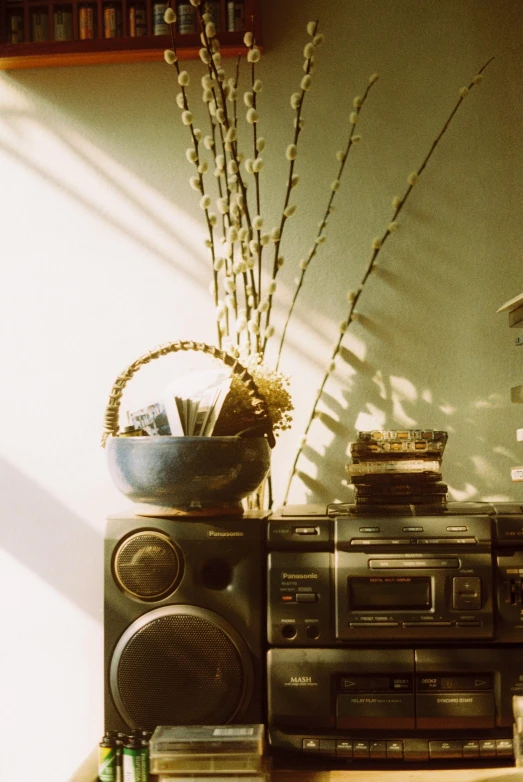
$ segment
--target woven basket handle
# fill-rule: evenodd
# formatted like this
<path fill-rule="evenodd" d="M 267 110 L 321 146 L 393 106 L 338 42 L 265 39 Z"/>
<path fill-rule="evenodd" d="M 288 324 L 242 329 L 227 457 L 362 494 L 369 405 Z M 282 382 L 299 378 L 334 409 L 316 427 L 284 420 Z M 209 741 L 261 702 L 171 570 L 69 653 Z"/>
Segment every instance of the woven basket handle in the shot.
<path fill-rule="evenodd" d="M 233 357 L 227 353 L 213 346 L 192 341 L 178 341 L 162 345 L 144 355 L 131 364 L 116 380 L 113 386 L 105 412 L 104 421 L 104 430 L 101 443 L 104 448 L 109 436 L 117 436 L 119 427 L 119 415 L 121 398 L 126 384 L 142 366 L 164 355 L 180 351 L 198 351 L 212 356 L 222 361 L 244 384 L 251 401 L 258 424 L 264 424 L 264 429 L 271 449 L 275 444 L 275 439 L 265 399 L 259 392 L 254 380 L 248 371 Z"/>

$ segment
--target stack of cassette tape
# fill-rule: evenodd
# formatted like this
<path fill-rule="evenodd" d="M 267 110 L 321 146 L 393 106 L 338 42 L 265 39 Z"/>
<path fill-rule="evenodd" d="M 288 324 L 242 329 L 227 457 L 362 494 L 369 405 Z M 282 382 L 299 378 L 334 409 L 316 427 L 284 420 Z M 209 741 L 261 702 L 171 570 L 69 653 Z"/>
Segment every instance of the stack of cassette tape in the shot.
<path fill-rule="evenodd" d="M 209 782 L 267 782 L 267 771 L 265 762 L 265 731 L 263 723 L 250 725 L 218 725 L 158 726 L 151 737 L 149 753 L 151 774 L 155 774 L 158 782 L 191 782 L 196 779 Z"/>
<path fill-rule="evenodd" d="M 426 430 L 375 430 L 358 432 L 357 441 L 351 444 L 351 462 L 347 468 L 355 493 L 355 513 L 428 514 L 443 512 L 447 506 L 447 485 L 442 481 L 441 462 L 448 436 L 446 431 Z"/>

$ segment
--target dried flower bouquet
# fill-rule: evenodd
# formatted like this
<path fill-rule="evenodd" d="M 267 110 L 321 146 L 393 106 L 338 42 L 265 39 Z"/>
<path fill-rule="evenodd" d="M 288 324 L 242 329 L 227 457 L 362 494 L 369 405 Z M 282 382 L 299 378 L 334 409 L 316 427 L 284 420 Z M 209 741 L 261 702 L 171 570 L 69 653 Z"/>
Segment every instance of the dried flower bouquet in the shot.
<path fill-rule="evenodd" d="M 174 27 L 177 15 L 169 6 L 164 19 L 170 26 L 173 47 L 165 51 L 165 61 L 175 69 L 179 91 L 176 97 L 183 124 L 188 128 L 190 143 L 185 155 L 195 171 L 190 179 L 191 188 L 198 193 L 208 232 L 206 244 L 210 252 L 213 278 L 211 288 L 216 315 L 217 343 L 249 364 L 249 369 L 267 400 L 276 431 L 290 428 L 292 408 L 287 379 L 279 370 L 288 325 L 308 269 L 326 238 L 325 230 L 351 150 L 361 139 L 356 127 L 371 89 L 379 79 L 377 74 L 371 75 L 365 89 L 353 99 L 345 147 L 337 153 L 337 172 L 326 193 L 326 205 L 310 251 L 299 263 L 295 289 L 276 351 L 275 370 L 269 370 L 265 364 L 268 343 L 276 335 L 270 316 L 278 284 L 278 274 L 285 261 L 281 249 L 283 236 L 288 222 L 296 212 L 293 193 L 299 182 L 295 167 L 303 124 L 303 107 L 312 86 L 316 54 L 324 39 L 315 20 L 307 24 L 307 39 L 303 51 L 303 75 L 298 88 L 289 99 L 294 114 L 293 131 L 285 152 L 286 182 L 279 222 L 269 226 L 261 213 L 261 175 L 264 165 L 265 138 L 260 134 L 259 98 L 264 86 L 255 69 L 262 55 L 251 32 L 245 33 L 246 57 L 249 74 L 249 87 L 240 94 L 240 57 L 236 63 L 234 75 L 228 78 L 222 62 L 215 24 L 210 16 L 201 10 L 200 0 L 189 0 L 197 10 L 201 33 L 200 58 L 205 68 L 201 83 L 207 133 L 195 126 L 195 116 L 189 104 L 189 73 L 181 68 L 177 55 Z M 373 240 L 370 257 L 358 289 L 347 293 L 348 312 L 339 329 L 339 336 L 331 355 L 293 464 L 284 498 L 286 502 L 293 477 L 297 474 L 297 465 L 325 386 L 332 372 L 346 332 L 357 316 L 356 307 L 385 242 L 400 226 L 400 213 L 461 104 L 472 88 L 480 82 L 489 59 L 467 86 L 459 89 L 457 101 L 420 166 L 408 176 L 405 194 L 393 197 L 391 218 L 382 234 Z M 234 390 L 229 406 L 229 417 L 242 419 L 242 388 Z M 249 137 L 244 141 L 246 127 Z"/>

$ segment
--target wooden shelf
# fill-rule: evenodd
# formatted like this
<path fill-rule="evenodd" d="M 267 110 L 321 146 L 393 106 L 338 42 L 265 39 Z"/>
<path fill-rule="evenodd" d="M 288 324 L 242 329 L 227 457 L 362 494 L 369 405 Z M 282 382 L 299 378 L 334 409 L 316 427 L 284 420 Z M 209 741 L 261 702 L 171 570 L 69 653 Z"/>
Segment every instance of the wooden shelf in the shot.
<path fill-rule="evenodd" d="M 164 49 L 171 48 L 171 37 L 167 34 L 154 35 L 154 8 L 156 4 L 153 0 L 115 0 L 111 2 L 106 0 L 7 0 L 7 4 L 0 0 L 0 70 L 12 70 L 33 68 L 162 61 Z M 244 30 L 227 31 L 228 0 L 219 0 L 215 5 L 219 26 L 218 36 L 222 57 L 235 57 L 246 52 L 243 42 Z M 177 54 L 180 59 L 191 59 L 198 58 L 201 45 L 199 33 L 176 33 Z M 243 16 L 248 29 L 253 29 L 259 43 L 259 0 L 243 0 Z M 104 37 L 104 12 L 109 6 L 118 11 L 121 22 L 118 37 Z M 143 8 L 145 23 L 145 35 L 131 36 L 130 15 L 136 6 Z M 49 40 L 34 41 L 34 14 L 46 14 L 49 31 Z M 94 29 L 92 38 L 80 40 L 83 9 L 93 8 Z M 56 40 L 59 36 L 57 13 L 68 13 L 67 22 L 69 40 Z M 16 24 L 11 22 L 15 13 L 23 42 L 12 42 L 13 30 Z"/>

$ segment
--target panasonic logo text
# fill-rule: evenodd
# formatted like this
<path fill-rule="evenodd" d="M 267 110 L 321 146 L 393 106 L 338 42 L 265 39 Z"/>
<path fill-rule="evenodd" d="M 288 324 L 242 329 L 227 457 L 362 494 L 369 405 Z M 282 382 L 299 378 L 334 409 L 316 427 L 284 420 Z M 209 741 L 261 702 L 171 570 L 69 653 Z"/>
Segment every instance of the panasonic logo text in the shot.
<path fill-rule="evenodd" d="M 283 579 L 317 579 L 319 574 L 313 573 L 299 574 L 285 573 L 281 574 Z"/>
<path fill-rule="evenodd" d="M 472 703 L 474 698 L 468 697 L 454 697 L 452 698 L 438 698 L 437 701 L 439 703 Z"/>
<path fill-rule="evenodd" d="M 245 532 L 239 531 L 217 531 L 212 530 L 208 531 L 208 536 L 219 537 L 243 537 Z"/>

